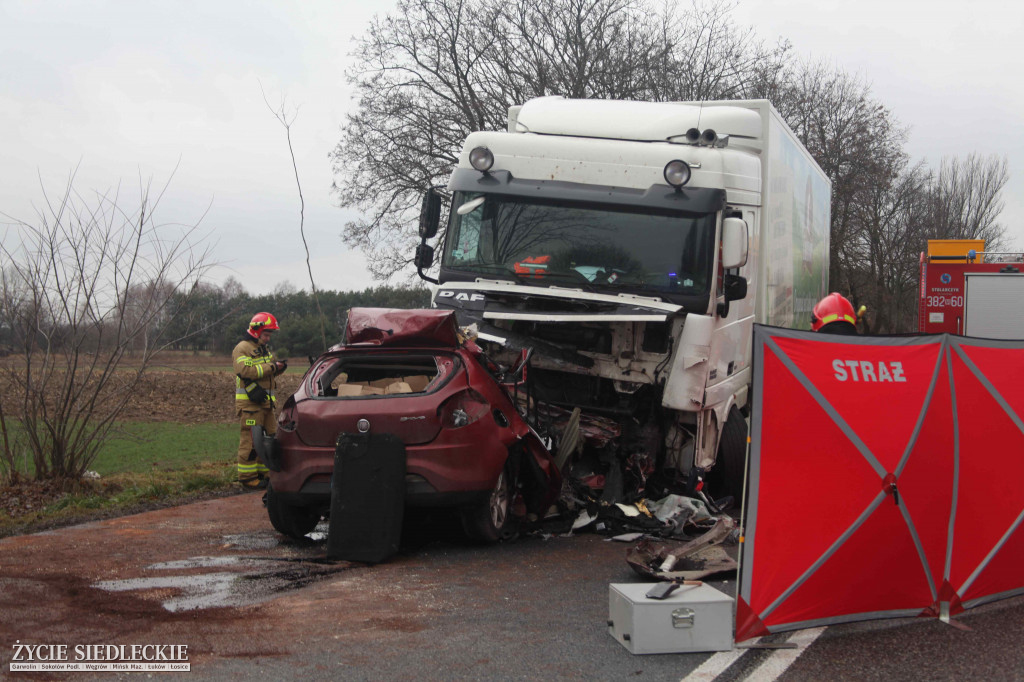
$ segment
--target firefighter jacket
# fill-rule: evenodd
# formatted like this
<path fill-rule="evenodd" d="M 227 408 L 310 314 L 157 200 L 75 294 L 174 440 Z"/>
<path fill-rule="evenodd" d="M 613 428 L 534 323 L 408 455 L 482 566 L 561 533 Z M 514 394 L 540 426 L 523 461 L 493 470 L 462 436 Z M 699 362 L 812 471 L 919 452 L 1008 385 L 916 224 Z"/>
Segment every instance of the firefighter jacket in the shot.
<path fill-rule="evenodd" d="M 235 395 L 236 413 L 240 413 L 243 409 L 272 408 L 275 404 L 275 383 L 274 376 L 276 372 L 275 359 L 268 347 L 259 343 L 247 334 L 235 347 L 232 354 L 233 370 L 235 374 Z M 249 395 L 254 392 L 254 385 L 266 393 L 267 399 L 261 403 L 253 401 Z"/>

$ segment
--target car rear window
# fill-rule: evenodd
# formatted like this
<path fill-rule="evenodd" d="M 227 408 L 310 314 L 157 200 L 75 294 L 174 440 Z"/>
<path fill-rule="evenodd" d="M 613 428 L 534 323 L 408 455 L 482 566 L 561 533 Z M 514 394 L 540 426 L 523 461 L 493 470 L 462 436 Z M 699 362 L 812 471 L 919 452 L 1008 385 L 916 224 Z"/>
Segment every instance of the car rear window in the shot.
<path fill-rule="evenodd" d="M 369 356 L 365 355 L 327 359 L 313 371 L 313 386 L 316 396 L 345 398 L 383 395 L 420 394 L 434 390 L 454 371 L 456 360 L 453 356 L 411 355 L 387 356 L 383 355 Z"/>

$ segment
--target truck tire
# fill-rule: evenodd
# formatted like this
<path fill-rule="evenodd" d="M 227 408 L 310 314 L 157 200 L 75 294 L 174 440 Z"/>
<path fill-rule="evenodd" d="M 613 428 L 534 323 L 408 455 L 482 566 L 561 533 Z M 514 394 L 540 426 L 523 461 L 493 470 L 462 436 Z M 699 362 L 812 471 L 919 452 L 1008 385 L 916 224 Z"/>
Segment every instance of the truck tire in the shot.
<path fill-rule="evenodd" d="M 719 499 L 725 496 L 732 496 L 737 505 L 742 504 L 744 477 L 746 472 L 747 430 L 747 423 L 741 411 L 735 405 L 730 408 L 728 417 L 722 431 L 715 465 L 709 474 L 708 481 L 710 488 L 710 496 Z"/>
<path fill-rule="evenodd" d="M 321 517 L 319 510 L 314 507 L 307 507 L 287 504 L 281 501 L 280 497 L 275 493 L 271 484 L 267 490 L 265 502 L 271 524 L 279 532 L 287 536 L 297 539 L 301 539 L 308 533 L 315 529 Z"/>

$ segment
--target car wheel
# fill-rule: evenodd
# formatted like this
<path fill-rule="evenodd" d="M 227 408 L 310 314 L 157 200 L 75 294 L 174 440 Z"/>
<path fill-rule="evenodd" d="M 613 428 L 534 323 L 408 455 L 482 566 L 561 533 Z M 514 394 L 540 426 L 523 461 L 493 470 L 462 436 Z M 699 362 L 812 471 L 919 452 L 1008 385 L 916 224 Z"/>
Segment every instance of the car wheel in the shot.
<path fill-rule="evenodd" d="M 741 411 L 733 405 L 722 431 L 716 462 L 709 475 L 712 495 L 718 496 L 731 495 L 737 504 L 742 504 L 744 479 L 746 471 L 747 433 L 747 423 Z"/>
<path fill-rule="evenodd" d="M 462 523 L 466 534 L 475 541 L 488 544 L 512 537 L 515 525 L 512 516 L 513 487 L 507 466 L 500 472 L 494 487 L 485 503 L 462 509 Z"/>
<path fill-rule="evenodd" d="M 322 515 L 317 508 L 293 505 L 282 502 L 271 486 L 267 490 L 265 502 L 271 524 L 280 533 L 296 539 L 301 539 L 308 533 L 314 530 Z"/>

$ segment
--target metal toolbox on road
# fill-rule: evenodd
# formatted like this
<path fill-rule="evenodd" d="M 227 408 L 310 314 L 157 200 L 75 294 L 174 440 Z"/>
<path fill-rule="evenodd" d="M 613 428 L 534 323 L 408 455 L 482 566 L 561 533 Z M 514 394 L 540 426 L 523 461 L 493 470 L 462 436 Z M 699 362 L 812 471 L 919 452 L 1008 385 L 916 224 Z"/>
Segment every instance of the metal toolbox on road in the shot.
<path fill-rule="evenodd" d="M 633 654 L 672 653 L 725 651 L 733 649 L 733 598 L 707 585 L 682 585 L 663 599 L 655 599 L 645 596 L 650 589 L 660 583 L 627 583 L 609 585 L 609 633 Z"/>

